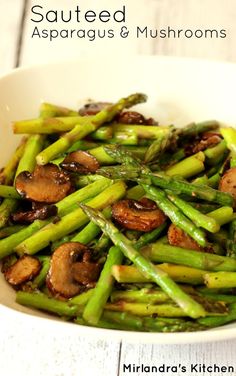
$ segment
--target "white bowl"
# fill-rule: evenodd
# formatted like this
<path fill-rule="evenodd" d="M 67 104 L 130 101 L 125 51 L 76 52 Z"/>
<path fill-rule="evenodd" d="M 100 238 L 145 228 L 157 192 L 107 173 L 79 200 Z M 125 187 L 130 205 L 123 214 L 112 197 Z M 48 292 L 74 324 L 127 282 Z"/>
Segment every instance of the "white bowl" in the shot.
<path fill-rule="evenodd" d="M 4 165 L 19 140 L 13 135 L 9 124 L 13 120 L 37 117 L 39 104 L 44 101 L 77 108 L 81 102 L 87 98 L 112 101 L 136 91 L 147 93 L 149 97 L 148 103 L 139 106 L 143 113 L 158 119 L 163 123 L 173 123 L 180 126 L 192 121 L 199 121 L 209 119 L 215 119 L 232 124 L 236 122 L 235 98 L 236 78 L 236 65 L 226 63 L 187 59 L 159 57 L 140 57 L 116 59 L 104 58 L 74 61 L 28 68 L 18 69 L 0 79 L 0 139 L 1 145 L 0 166 Z M 12 315 L 13 319 L 17 315 L 30 324 L 42 327 L 42 331 L 49 329 L 58 332 L 64 331 L 68 334 L 77 331 L 79 335 L 92 335 L 98 338 L 121 339 L 142 343 L 164 343 L 168 344 L 205 342 L 223 340 L 236 337 L 236 324 L 232 324 L 205 332 L 183 333 L 145 333 L 107 330 L 80 326 L 72 323 L 63 322 L 51 316 L 21 306 L 15 303 L 15 291 L 9 287 L 1 274 L 0 279 L 0 312 L 2 317 Z"/>

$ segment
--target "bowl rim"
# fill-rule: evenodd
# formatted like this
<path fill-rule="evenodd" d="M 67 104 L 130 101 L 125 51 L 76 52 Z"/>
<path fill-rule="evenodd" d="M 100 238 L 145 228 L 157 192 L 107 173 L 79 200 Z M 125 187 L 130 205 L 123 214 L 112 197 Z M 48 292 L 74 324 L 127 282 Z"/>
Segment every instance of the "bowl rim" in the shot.
<path fill-rule="evenodd" d="M 76 324 L 58 319 L 52 315 L 52 318 L 34 315 L 6 306 L 0 302 L 0 313 L 2 317 L 7 316 L 14 318 L 18 318 L 21 320 L 26 321 L 32 325 L 37 325 L 37 322 L 40 318 L 40 323 L 46 327 L 58 329 L 60 333 L 64 333 L 68 335 L 71 330 L 84 337 L 94 337 L 114 341 L 119 341 L 124 340 L 125 342 L 145 344 L 143 343 L 158 344 L 182 344 L 205 343 L 236 339 L 236 324 L 235 328 L 228 325 L 204 331 L 169 333 L 162 333 L 131 331 L 106 329 Z M 156 61 L 160 63 L 168 62 L 182 64 L 206 64 L 221 67 L 229 67 L 236 68 L 236 63 L 220 60 L 199 58 L 187 57 L 181 57 L 161 55 L 131 55 L 127 58 L 134 59 Z M 60 61 L 30 65 L 25 65 L 21 67 L 14 68 L 4 74 L 0 75 L 0 82 L 25 72 L 53 67 L 57 67 L 70 64 L 79 64 L 82 62 L 90 62 L 93 57 L 86 56 L 75 59 L 64 59 Z M 117 60 L 117 56 L 112 58 L 109 57 L 110 60 L 115 59 Z M 202 335 L 207 332 L 207 336 Z"/>

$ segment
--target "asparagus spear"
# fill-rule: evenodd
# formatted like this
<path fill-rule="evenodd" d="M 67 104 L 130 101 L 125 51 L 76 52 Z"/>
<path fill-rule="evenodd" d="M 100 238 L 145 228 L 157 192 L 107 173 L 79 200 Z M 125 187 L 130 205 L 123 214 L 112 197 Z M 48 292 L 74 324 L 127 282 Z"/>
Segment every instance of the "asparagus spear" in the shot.
<path fill-rule="evenodd" d="M 101 126 L 104 122 L 108 122 L 112 120 L 114 116 L 120 112 L 125 108 L 128 108 L 136 104 L 146 101 L 146 96 L 142 94 L 134 94 L 126 98 L 121 99 L 120 101 L 113 105 L 108 106 L 107 108 L 101 111 L 91 119 L 87 119 L 83 124 L 80 120 L 71 131 L 63 135 L 59 140 L 52 144 L 42 152 L 38 154 L 37 159 L 37 163 L 43 165 L 47 163 L 51 160 L 55 158 L 59 154 L 65 152 L 73 143 L 87 135 L 95 130 Z"/>
<path fill-rule="evenodd" d="M 200 291 L 200 294 L 203 296 L 208 298 L 212 300 L 225 302 L 226 303 L 236 303 L 236 296 L 234 295 L 230 295 L 212 292 L 208 292 Z"/>
<path fill-rule="evenodd" d="M 111 301 L 112 303 L 119 302 L 120 300 L 128 302 L 145 303 L 153 304 L 162 303 L 169 301 L 170 301 L 169 297 L 166 293 L 159 289 L 153 289 L 143 288 L 139 290 L 128 291 L 118 290 L 112 292 L 111 297 Z"/>
<path fill-rule="evenodd" d="M 12 183 L 13 182 L 17 166 L 24 152 L 25 147 L 27 139 L 28 138 L 23 138 L 20 144 L 15 151 L 9 161 L 6 165 L 4 169 L 0 172 L 0 180 L 1 184 L 5 184 L 8 185 Z"/>
<path fill-rule="evenodd" d="M 220 271 L 222 272 L 208 273 L 204 276 L 205 283 L 208 288 L 229 288 L 236 287 L 236 272 L 228 272 Z"/>
<path fill-rule="evenodd" d="M 65 302 L 52 298 L 49 297 L 44 294 L 39 292 L 35 293 L 29 293 L 21 291 L 18 291 L 16 295 L 16 302 L 20 304 L 40 309 L 50 312 L 54 313 L 60 316 L 75 317 L 79 314 L 80 310 L 78 305 Z"/>
<path fill-rule="evenodd" d="M 165 193 L 159 189 L 153 186 L 145 185 L 147 184 L 142 184 L 148 198 L 149 198 L 156 202 L 158 206 L 171 220 L 174 224 L 178 226 L 188 234 L 194 239 L 195 239 L 198 244 L 204 247 L 208 244 L 207 243 L 204 232 L 195 225 L 170 201 L 168 199 Z M 201 216 L 201 213 L 198 214 Z"/>
<path fill-rule="evenodd" d="M 48 118 L 57 117 L 61 117 L 65 116 L 66 117 L 77 116 L 78 114 L 78 112 L 68 108 L 60 106 L 55 105 L 50 103 L 44 102 L 40 104 L 40 116 L 45 119 Z"/>
<path fill-rule="evenodd" d="M 146 303 L 133 303 L 124 301 L 120 301 L 116 303 L 110 303 L 106 304 L 106 309 L 111 311 L 122 312 L 127 312 L 134 315 L 141 316 L 145 316 L 158 315 L 158 317 L 182 317 L 189 316 L 179 307 L 175 306 L 171 304 L 165 304 L 151 305 L 150 303 L 144 304 Z"/>
<path fill-rule="evenodd" d="M 101 231 L 99 227 L 100 226 L 98 226 L 92 222 L 89 222 L 82 230 L 71 239 L 72 242 L 79 242 L 83 244 L 87 244 L 95 238 Z M 103 212 L 106 218 L 110 218 L 111 214 L 111 209 L 109 208 L 107 208 L 103 210 Z"/>
<path fill-rule="evenodd" d="M 7 224 L 11 213 L 16 210 L 16 209 L 18 205 L 18 200 L 15 199 L 5 198 L 1 204 L 0 207 L 0 228 L 2 228 Z"/>
<path fill-rule="evenodd" d="M 89 117 L 77 116 L 73 116 L 75 115 L 64 117 L 65 116 L 59 117 L 50 116 L 52 117 L 45 116 L 48 115 L 43 111 L 39 118 L 28 120 L 17 121 L 12 124 L 14 133 L 17 134 L 27 133 L 30 134 L 49 134 L 53 133 L 70 131 L 73 127 L 79 123 L 86 124 L 88 120 L 93 117 Z"/>
<path fill-rule="evenodd" d="M 14 187 L 5 185 L 0 185 L 0 197 L 14 199 L 20 199 L 21 197 L 17 192 Z"/>
<path fill-rule="evenodd" d="M 34 289 L 42 287 L 45 282 L 50 266 L 50 257 L 48 256 L 43 256 L 39 257 L 40 262 L 41 260 L 42 266 L 40 272 L 33 280 L 32 282 L 29 282 L 29 285 Z"/>
<path fill-rule="evenodd" d="M 142 234 L 136 243 L 134 245 L 135 249 L 139 250 L 140 249 L 144 246 L 158 239 L 166 228 L 167 227 L 167 223 L 165 221 L 164 223 L 155 229 L 147 233 Z"/>
<path fill-rule="evenodd" d="M 158 187 L 172 191 L 179 194 L 186 194 L 187 196 L 199 198 L 206 201 L 213 202 L 220 204 L 224 206 L 233 206 L 233 198 L 231 194 L 219 191 L 205 185 L 199 185 L 187 182 L 175 176 L 175 177 L 168 176 L 161 173 L 155 173 L 147 172 L 146 169 L 130 166 L 124 165 L 126 166 L 119 166 L 103 167 L 98 170 L 98 173 L 111 179 L 118 179 L 121 177 L 124 179 L 138 182 L 142 184 L 152 184 Z"/>
<path fill-rule="evenodd" d="M 159 285 L 184 311 L 188 315 L 194 318 L 205 315 L 205 311 L 199 304 L 195 302 L 186 294 L 170 279 L 168 275 L 159 268 L 155 268 L 153 264 L 144 257 L 133 247 L 131 243 L 123 234 L 119 232 L 115 226 L 100 213 L 89 207 L 81 204 L 81 206 L 85 212 L 89 217 L 95 223 L 100 226 L 104 233 L 111 238 L 115 245 L 121 249 L 125 256 L 131 260 L 143 274 Z"/>
<path fill-rule="evenodd" d="M 179 175 L 185 178 L 189 178 L 200 173 L 200 172 L 204 171 L 205 167 L 204 164 L 205 156 L 203 152 L 198 153 L 184 159 L 168 168 L 165 172 L 168 176 L 172 176 Z"/>
<path fill-rule="evenodd" d="M 76 207 L 78 202 L 82 202 L 93 197 L 94 197 L 112 184 L 112 181 L 108 179 L 102 177 L 102 179 L 97 180 L 83 188 L 79 189 L 66 197 L 62 200 L 59 202 L 55 204 L 57 206 L 58 210 L 58 214 L 59 216 L 63 216 L 70 213 L 71 209 L 76 203 Z"/>
<path fill-rule="evenodd" d="M 227 150 L 226 142 L 224 140 L 220 142 L 220 143 L 213 147 L 209 148 L 204 151 L 204 153 L 206 157 L 206 162 L 211 165 L 215 165 L 219 163 L 224 157 L 225 153 Z"/>
<path fill-rule="evenodd" d="M 41 230 L 29 237 L 17 246 L 15 249 L 19 254 L 27 253 L 28 254 L 34 254 L 49 245 L 51 241 L 55 241 L 72 232 L 76 230 L 88 222 L 87 216 L 83 213 L 82 209 L 78 208 L 72 212 L 62 217 L 60 221 L 56 223 L 51 223 L 47 225 Z M 117 200 L 123 197 L 125 193 L 125 185 L 121 180 L 107 188 L 102 192 L 94 198 L 87 203 L 92 207 L 102 209 L 109 206 Z"/>
<path fill-rule="evenodd" d="M 207 216 L 213 219 L 221 226 L 227 223 L 232 221 L 234 218 L 233 209 L 234 208 L 225 206 L 217 209 L 213 211 L 208 213 Z"/>
<path fill-rule="evenodd" d="M 145 192 L 143 188 L 139 185 L 135 185 L 135 186 L 127 190 L 126 197 L 127 199 L 131 199 L 138 200 L 142 198 L 145 194 Z"/>
<path fill-rule="evenodd" d="M 148 303 L 129 302 L 122 300 L 115 303 L 110 303 L 106 304 L 106 309 L 113 311 L 123 312 L 127 312 L 139 316 L 144 316 L 157 315 L 160 317 L 186 317 L 186 312 L 182 309 L 172 304 L 167 302 L 162 304 L 155 304 L 155 305 Z M 215 315 L 219 316 L 227 314 L 227 308 L 223 302 L 217 302 L 208 300 L 205 298 L 200 298 L 202 304 L 203 304 L 206 311 L 207 315 Z M 198 298 L 194 296 L 193 298 Z"/>
<path fill-rule="evenodd" d="M 195 137 L 202 133 L 217 129 L 219 127 L 220 123 L 214 120 L 208 120 L 210 121 L 206 121 L 197 123 L 192 123 L 188 125 L 187 126 L 176 130 L 177 135 L 183 139 L 183 140 L 187 138 L 194 137 Z"/>
<path fill-rule="evenodd" d="M 15 173 L 15 177 L 21 172 L 26 170 L 27 171 L 32 172 L 35 166 L 36 161 L 35 158 L 38 153 L 42 148 L 43 144 L 43 140 L 42 136 L 34 135 L 27 139 L 26 143 L 19 147 L 15 154 L 15 159 L 14 164 L 21 154 L 21 157 L 17 169 Z M 0 206 L 0 228 L 5 226 L 9 219 L 11 213 L 16 209 L 18 205 L 18 201 L 13 198 L 6 198 Z M 13 177 L 12 173 L 10 177 Z M 23 145 L 23 149 L 21 151 L 22 147 Z M 16 155 L 17 152 L 17 157 Z"/>
<path fill-rule="evenodd" d="M 201 318 L 197 320 L 198 323 L 207 327 L 217 327 L 236 320 L 236 305 L 235 303 L 231 303 L 229 307 L 229 311 L 228 315 L 224 316 L 220 316 L 216 317 L 217 316 Z"/>
<path fill-rule="evenodd" d="M 233 202 L 233 198 L 230 194 L 216 190 L 206 186 L 201 186 L 184 181 L 176 177 L 167 176 L 162 173 L 152 173 L 147 167 L 142 165 L 139 160 L 132 158 L 132 156 L 120 148 L 114 147 L 106 147 L 105 149 L 108 154 L 120 163 L 125 163 L 125 166 L 104 167 L 99 170 L 99 174 L 115 179 L 119 178 L 122 176 L 124 179 L 137 181 L 144 184 L 152 184 L 164 189 L 168 189 L 175 192 L 183 193 L 192 197 L 196 197 L 204 200 L 218 203 L 227 206 L 232 206 Z"/>
<path fill-rule="evenodd" d="M 86 291 L 76 296 L 75 296 L 69 300 L 70 305 L 71 304 L 75 304 L 81 306 L 85 306 L 89 299 L 90 299 L 94 292 L 94 289 L 90 289 Z"/>
<path fill-rule="evenodd" d="M 163 244 L 157 242 L 146 246 L 142 251 L 143 254 L 151 260 L 155 262 L 166 262 L 189 266 L 195 268 L 206 270 L 215 271 L 225 271 L 229 272 L 236 271 L 236 260 L 228 257 L 207 253 L 201 252 Z"/>
<path fill-rule="evenodd" d="M 122 124 L 115 123 L 111 125 L 113 138 L 113 142 L 119 140 L 133 138 L 134 140 L 143 139 L 148 139 L 150 140 L 165 136 L 170 134 L 171 127 L 158 126 L 150 125 L 152 126 L 144 125 Z M 108 140 L 111 141 L 110 125 L 106 126 L 100 128 L 91 134 L 91 137 L 96 140 L 98 139 L 107 142 Z"/>
<path fill-rule="evenodd" d="M 0 259 L 13 253 L 15 247 L 36 232 L 49 223 L 49 220 L 35 220 L 33 223 L 19 231 L 5 238 L 0 240 Z"/>
<path fill-rule="evenodd" d="M 205 329 L 204 325 L 199 324 L 192 321 L 188 321 L 178 318 L 160 318 L 140 317 L 130 314 L 126 312 L 118 312 L 105 310 L 103 316 L 104 319 L 116 323 L 120 326 L 125 324 L 134 330 L 154 332 L 180 332 L 201 330 Z"/>
<path fill-rule="evenodd" d="M 121 250 L 117 247 L 113 246 L 109 250 L 107 259 L 95 288 L 92 296 L 89 300 L 84 310 L 83 315 L 84 320 L 89 323 L 94 325 L 98 323 L 103 311 L 103 309 L 109 297 L 113 287 L 114 280 L 111 274 L 111 270 L 113 265 L 122 263 L 122 254 Z"/>
<path fill-rule="evenodd" d="M 37 135 L 37 134 L 29 137 L 26 143 L 23 155 L 19 162 L 17 170 L 15 176 L 16 177 L 23 171 L 33 172 L 34 169 L 36 164 L 36 157 L 38 153 L 42 150 L 44 143 L 44 137 L 41 135 Z"/>
<path fill-rule="evenodd" d="M 206 214 L 212 211 L 213 211 L 219 207 L 217 204 L 200 203 L 196 202 L 189 202 L 189 204 L 202 213 Z"/>
<path fill-rule="evenodd" d="M 145 156 L 144 161 L 145 163 L 149 163 L 157 159 L 165 150 L 169 143 L 170 133 L 168 134 L 167 132 L 167 134 L 160 137 L 152 142 L 152 143 L 147 150 Z"/>
<path fill-rule="evenodd" d="M 26 227 L 23 225 L 11 225 L 13 226 L 4 227 L 4 228 L 0 230 L 0 239 L 5 238 L 21 230 Z"/>
<path fill-rule="evenodd" d="M 220 227 L 219 225 L 214 218 L 213 216 L 212 218 L 209 212 L 208 216 L 203 214 L 186 202 L 179 197 L 173 194 L 168 194 L 168 199 L 172 202 L 190 219 L 197 225 L 195 226 L 201 227 L 209 231 L 214 233 L 218 231 L 219 231 Z"/>
<path fill-rule="evenodd" d="M 174 281 L 182 283 L 186 283 L 194 285 L 199 285 L 204 283 L 204 276 L 207 272 L 207 271 L 184 266 L 180 265 L 168 264 L 158 264 L 158 268 L 162 270 L 168 274 Z M 143 283 L 150 282 L 150 278 L 148 278 L 141 273 L 135 266 L 119 265 L 114 265 L 112 269 L 112 274 L 116 280 L 120 283 Z"/>

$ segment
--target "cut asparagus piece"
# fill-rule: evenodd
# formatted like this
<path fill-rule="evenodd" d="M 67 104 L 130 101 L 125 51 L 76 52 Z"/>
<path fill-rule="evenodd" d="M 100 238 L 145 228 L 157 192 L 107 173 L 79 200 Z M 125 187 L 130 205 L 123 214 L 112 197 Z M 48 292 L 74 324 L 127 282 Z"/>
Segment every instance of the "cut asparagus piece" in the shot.
<path fill-rule="evenodd" d="M 162 262 L 173 263 L 187 266 L 199 269 L 215 271 L 236 271 L 236 260 L 228 257 L 207 253 L 201 252 L 168 245 L 162 244 L 157 242 L 147 246 L 143 248 L 142 252 L 146 257 L 155 262 Z"/>
<path fill-rule="evenodd" d="M 21 159 L 20 159 L 17 170 L 15 176 L 15 178 L 22 172 L 24 171 L 33 172 L 34 169 L 36 164 L 36 157 L 38 153 L 42 150 L 44 143 L 44 137 L 41 135 L 33 135 L 28 138 L 28 139 L 25 146 L 24 152 Z"/>
<path fill-rule="evenodd" d="M 200 152 L 196 154 L 182 160 L 176 164 L 168 168 L 165 172 L 168 176 L 173 176 L 178 175 L 183 177 L 186 178 L 186 179 L 198 174 L 203 171 L 204 171 L 205 167 L 204 164 L 205 156 L 203 152 Z"/>
<path fill-rule="evenodd" d="M 111 274 L 111 270 L 113 265 L 122 263 L 123 256 L 121 251 L 118 247 L 112 246 L 108 253 L 107 259 L 95 288 L 92 296 L 86 306 L 83 313 L 83 317 L 85 321 L 89 323 L 94 325 L 98 323 L 102 315 L 104 307 L 109 297 L 113 287 L 114 280 Z"/>
<path fill-rule="evenodd" d="M 204 275 L 208 272 L 203 270 L 202 270 L 184 266 L 164 263 L 165 264 L 158 264 L 158 268 L 162 270 L 168 274 L 174 281 L 182 283 L 186 283 L 194 285 L 199 285 L 204 283 Z M 152 281 L 148 277 L 143 275 L 135 266 L 121 265 L 114 265 L 112 269 L 112 274 L 116 280 L 120 283 L 145 283 Z"/>

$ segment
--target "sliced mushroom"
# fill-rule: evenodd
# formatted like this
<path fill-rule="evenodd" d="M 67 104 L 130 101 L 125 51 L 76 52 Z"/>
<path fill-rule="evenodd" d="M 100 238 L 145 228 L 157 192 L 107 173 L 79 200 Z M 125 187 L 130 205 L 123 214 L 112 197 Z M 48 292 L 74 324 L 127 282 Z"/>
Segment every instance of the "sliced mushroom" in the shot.
<path fill-rule="evenodd" d="M 26 171 L 22 172 L 17 176 L 15 184 L 16 189 L 21 196 L 32 201 L 48 203 L 55 203 L 63 199 L 71 191 L 72 185 L 68 174 L 60 169 L 54 164 L 48 164 L 44 166 L 37 166 L 32 174 Z"/>
<path fill-rule="evenodd" d="M 111 104 L 112 103 L 106 102 L 93 102 L 86 104 L 80 109 L 79 110 L 79 114 L 82 116 L 91 116 L 95 115 L 102 110 Z"/>
<path fill-rule="evenodd" d="M 180 228 L 173 224 L 172 223 L 169 227 L 168 232 L 168 240 L 171 245 L 176 246 L 183 248 L 190 249 L 198 251 L 204 251 L 204 249 L 199 246 L 196 242 L 195 240 L 194 240 Z"/>
<path fill-rule="evenodd" d="M 219 183 L 219 190 L 223 192 L 229 193 L 233 196 L 234 200 L 234 206 L 235 208 L 236 198 L 236 167 L 235 167 L 226 171 L 222 177 Z"/>
<path fill-rule="evenodd" d="M 78 242 L 69 242 L 63 244 L 56 249 L 52 255 L 50 269 L 46 280 L 49 290 L 54 294 L 68 298 L 80 293 L 84 288 L 89 287 L 90 283 L 95 281 L 98 276 L 97 268 L 98 269 L 97 264 L 90 261 L 91 257 L 90 249 Z"/>
<path fill-rule="evenodd" d="M 35 220 L 38 219 L 43 220 L 48 218 L 57 214 L 57 207 L 54 205 L 45 205 L 45 204 L 33 210 L 25 211 L 19 211 L 11 215 L 12 220 L 17 223 L 31 223 Z"/>
<path fill-rule="evenodd" d="M 112 208 L 112 216 L 119 224 L 128 229 L 146 232 L 150 231 L 160 226 L 166 219 L 166 217 L 162 211 L 150 200 L 146 202 L 127 199 L 126 200 L 122 200 L 114 204 Z"/>
<path fill-rule="evenodd" d="M 78 150 L 67 155 L 66 157 L 60 165 L 62 168 L 68 171 L 84 174 L 89 173 L 93 173 L 97 171 L 97 170 L 100 166 L 96 158 L 87 152 L 79 150 Z"/>
<path fill-rule="evenodd" d="M 6 270 L 4 274 L 5 278 L 7 282 L 15 286 L 21 285 L 25 282 L 32 280 L 33 278 L 37 276 L 40 271 L 41 267 L 41 265 L 40 261 L 36 258 L 28 255 L 24 255 Z"/>
<path fill-rule="evenodd" d="M 205 132 L 199 136 L 195 136 L 192 142 L 186 143 L 188 144 L 183 145 L 184 147 L 186 156 L 188 156 L 196 153 L 200 151 L 203 151 L 208 148 L 211 147 L 215 146 L 217 144 L 222 141 L 222 140 L 221 136 L 219 132 L 209 131 L 210 132 Z"/>
<path fill-rule="evenodd" d="M 117 115 L 116 119 L 118 123 L 127 124 L 137 124 L 135 125 L 141 124 L 145 124 L 145 117 L 141 114 L 135 111 L 126 111 L 122 112 L 118 115 Z"/>
<path fill-rule="evenodd" d="M 198 153 L 196 152 L 202 151 L 210 147 L 212 147 L 218 144 L 222 139 L 218 134 L 209 132 L 205 132 L 207 133 L 203 134 L 202 138 L 193 148 L 193 153 Z"/>

